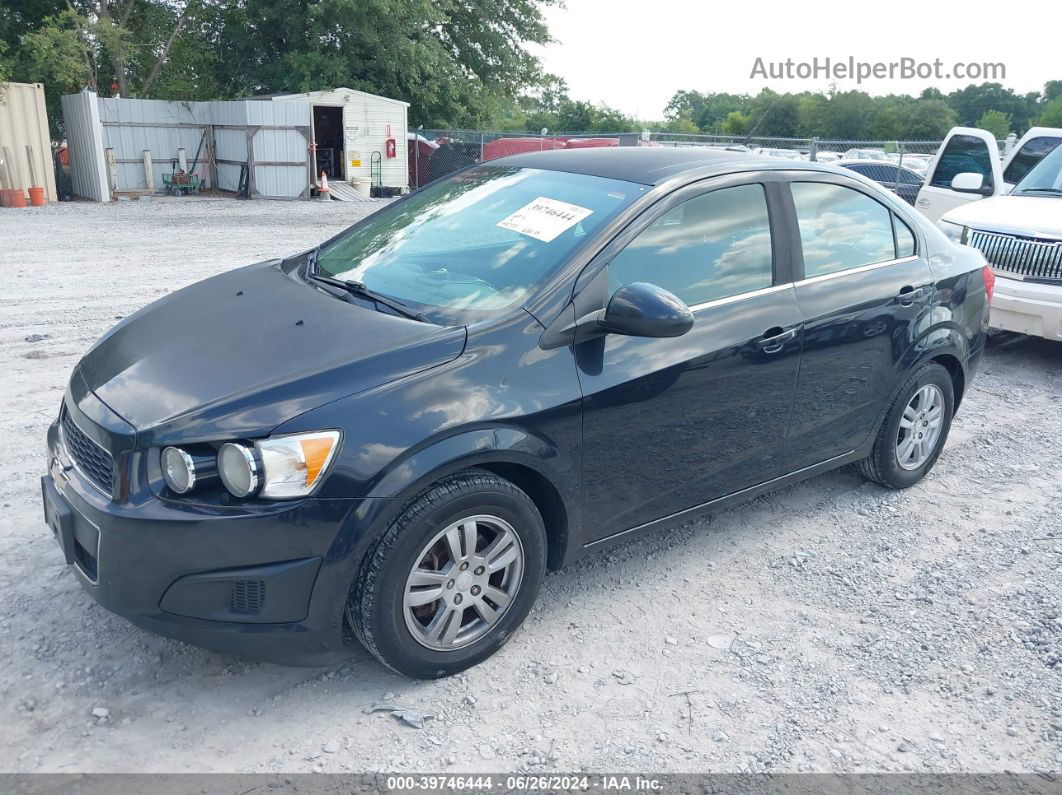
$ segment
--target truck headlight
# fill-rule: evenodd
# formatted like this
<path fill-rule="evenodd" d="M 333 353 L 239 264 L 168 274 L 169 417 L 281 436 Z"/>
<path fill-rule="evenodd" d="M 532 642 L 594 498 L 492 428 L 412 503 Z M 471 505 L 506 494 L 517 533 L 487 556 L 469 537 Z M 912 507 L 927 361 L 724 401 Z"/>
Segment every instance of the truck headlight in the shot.
<path fill-rule="evenodd" d="M 967 239 L 968 231 L 968 227 L 948 221 L 940 220 L 937 224 L 938 228 L 954 243 L 965 244 Z"/>
<path fill-rule="evenodd" d="M 280 436 L 257 441 L 252 446 L 241 443 L 228 443 L 222 446 L 218 454 L 218 470 L 225 487 L 236 497 L 258 496 L 269 499 L 283 499 L 307 496 L 320 481 L 330 465 L 339 446 L 340 431 L 324 431 Z"/>

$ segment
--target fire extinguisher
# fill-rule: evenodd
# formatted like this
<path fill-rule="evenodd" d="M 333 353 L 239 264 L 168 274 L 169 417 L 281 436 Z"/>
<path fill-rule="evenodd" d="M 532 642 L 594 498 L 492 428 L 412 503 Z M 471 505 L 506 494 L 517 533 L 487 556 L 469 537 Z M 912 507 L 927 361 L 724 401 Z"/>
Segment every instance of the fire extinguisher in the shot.
<path fill-rule="evenodd" d="M 397 156 L 395 139 L 391 135 L 391 128 L 388 124 L 386 130 L 387 138 L 385 144 L 385 153 L 387 158 L 394 158 Z"/>

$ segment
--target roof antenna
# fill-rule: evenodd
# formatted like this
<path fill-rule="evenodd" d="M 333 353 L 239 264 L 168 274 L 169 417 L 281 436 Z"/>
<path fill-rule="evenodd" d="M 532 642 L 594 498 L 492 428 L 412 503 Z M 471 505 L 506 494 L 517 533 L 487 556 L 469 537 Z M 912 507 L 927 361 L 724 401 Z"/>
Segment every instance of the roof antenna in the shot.
<path fill-rule="evenodd" d="M 766 109 L 744 139 L 741 145 L 748 146 L 749 142 L 754 135 L 756 131 L 769 114 L 781 96 L 777 96 Z"/>

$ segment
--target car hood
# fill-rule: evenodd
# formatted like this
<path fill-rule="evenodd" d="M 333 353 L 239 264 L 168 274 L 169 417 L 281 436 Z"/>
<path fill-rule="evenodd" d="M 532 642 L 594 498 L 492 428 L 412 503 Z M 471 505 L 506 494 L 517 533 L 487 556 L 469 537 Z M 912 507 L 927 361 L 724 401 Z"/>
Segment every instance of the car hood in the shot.
<path fill-rule="evenodd" d="M 1036 237 L 1062 239 L 1062 197 L 1005 195 L 967 203 L 946 213 L 941 220 L 966 226 L 983 231 L 1000 232 Z"/>
<path fill-rule="evenodd" d="M 280 260 L 238 269 L 183 288 L 138 311 L 108 332 L 78 365 L 87 386 L 110 408 L 137 429 L 137 446 L 268 434 L 276 426 L 320 405 L 457 358 L 465 347 L 465 328 L 446 328 L 391 315 L 336 299 L 282 270 Z"/>

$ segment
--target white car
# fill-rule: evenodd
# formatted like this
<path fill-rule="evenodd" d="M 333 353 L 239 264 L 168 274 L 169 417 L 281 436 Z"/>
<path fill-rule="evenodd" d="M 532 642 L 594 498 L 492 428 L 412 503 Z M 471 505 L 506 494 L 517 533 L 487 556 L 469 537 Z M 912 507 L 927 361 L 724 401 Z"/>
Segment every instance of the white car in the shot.
<path fill-rule="evenodd" d="M 964 202 L 945 213 L 938 223 L 939 228 L 954 241 L 981 250 L 997 277 L 990 321 L 993 328 L 1037 336 L 1062 342 L 1062 146 L 1055 146 L 1050 153 L 1040 159 L 1009 193 L 974 202 Z M 961 171 L 952 178 L 954 189 L 976 191 L 983 183 L 983 174 Z"/>
<path fill-rule="evenodd" d="M 882 149 L 852 148 L 844 152 L 843 159 L 852 160 L 856 159 L 867 160 L 887 160 L 886 152 Z"/>
<path fill-rule="evenodd" d="M 801 152 L 797 150 L 761 147 L 755 150 L 755 154 L 766 157 L 795 160 L 803 160 L 804 158 Z"/>
<path fill-rule="evenodd" d="M 997 141 L 992 134 L 982 129 L 957 127 L 951 130 L 930 163 L 925 184 L 918 196 L 916 207 L 935 222 L 952 209 L 967 203 L 1007 193 L 1045 156 L 1054 150 L 1062 140 L 1062 128 L 1033 127 L 1001 158 Z M 956 183 L 956 179 L 962 174 L 974 174 L 982 177 L 976 185 L 967 178 Z"/>

